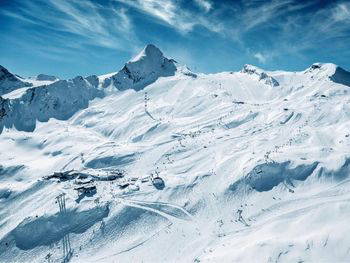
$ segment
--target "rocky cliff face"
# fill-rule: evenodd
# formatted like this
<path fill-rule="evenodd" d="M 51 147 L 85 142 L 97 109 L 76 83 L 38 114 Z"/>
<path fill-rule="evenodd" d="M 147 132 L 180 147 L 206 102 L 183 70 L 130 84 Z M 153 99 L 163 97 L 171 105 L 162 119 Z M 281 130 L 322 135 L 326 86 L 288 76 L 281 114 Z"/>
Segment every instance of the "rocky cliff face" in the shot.
<path fill-rule="evenodd" d="M 0 65 L 0 96 L 7 93 L 22 87 L 28 87 L 32 86 L 32 84 L 24 81 L 22 79 L 8 71 L 7 69 Z"/>
<path fill-rule="evenodd" d="M 265 72 L 261 69 L 257 67 L 250 65 L 246 64 L 241 71 L 243 73 L 245 73 L 252 76 L 256 78 L 260 81 L 268 85 L 275 87 L 275 86 L 279 86 L 279 84 L 277 80 L 270 76 Z"/>
<path fill-rule="evenodd" d="M 98 88 L 97 76 L 92 76 L 85 78 L 79 76 L 70 80 L 62 80 L 52 83 L 52 84 L 29 88 L 19 97 L 11 99 L 4 99 L 0 97 L 0 110 L 2 113 L 2 119 L 0 116 L 0 131 L 5 127 L 14 127 L 19 130 L 28 131 L 33 131 L 35 128 L 37 120 L 43 122 L 47 121 L 51 118 L 55 118 L 61 120 L 65 120 L 72 116 L 75 112 L 88 106 L 89 101 L 97 97 L 101 97 L 104 95 L 103 91 Z"/>
<path fill-rule="evenodd" d="M 118 89 L 121 90 L 130 89 L 139 90 L 152 83 L 160 77 L 174 76 L 177 70 L 176 63 L 173 59 L 166 58 L 163 54 L 158 48 L 153 45 L 147 45 L 137 56 L 125 64 L 123 68 L 117 73 L 104 81 L 103 86 L 106 87 L 112 84 Z"/>

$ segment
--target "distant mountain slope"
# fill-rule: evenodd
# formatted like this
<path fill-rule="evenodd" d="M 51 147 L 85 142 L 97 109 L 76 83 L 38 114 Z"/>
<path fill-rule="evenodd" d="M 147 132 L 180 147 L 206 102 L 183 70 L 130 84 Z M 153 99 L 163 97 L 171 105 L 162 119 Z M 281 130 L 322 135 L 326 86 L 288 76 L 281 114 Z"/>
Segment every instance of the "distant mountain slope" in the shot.
<path fill-rule="evenodd" d="M 0 133 L 4 127 L 14 127 L 18 130 L 25 131 L 33 131 L 35 128 L 37 120 L 42 122 L 47 121 L 51 118 L 55 118 L 61 120 L 65 120 L 72 116 L 76 111 L 88 106 L 89 101 L 97 97 L 103 97 L 103 92 L 98 87 L 98 80 L 96 76 L 92 76 L 87 78 L 77 77 L 71 80 L 63 80 L 52 83 L 52 84 L 29 88 L 24 91 L 18 98 L 8 99 L 4 99 L 0 97 L 0 105 L 2 113 L 0 116 Z"/>
<path fill-rule="evenodd" d="M 243 262 L 349 262 L 350 170 L 350 95 L 347 83 L 348 72 L 333 64 L 314 64 L 302 72 L 268 71 L 246 64 L 241 71 L 212 74 L 197 74 L 164 57 L 158 48 L 150 45 L 120 71 L 100 76 L 78 77 L 68 80 L 54 80 L 45 85 L 21 88 L 0 96 L 0 258 L 0 262 Z"/>
<path fill-rule="evenodd" d="M 9 72 L 7 69 L 0 65 L 0 96 L 7 93 L 19 88 L 32 86 L 33 85 L 29 83 L 22 80 L 22 79 L 15 75 Z"/>
<path fill-rule="evenodd" d="M 36 76 L 36 80 L 41 81 L 55 81 L 59 79 L 55 76 L 43 74 L 40 74 Z"/>
<path fill-rule="evenodd" d="M 310 68 L 305 71 L 308 73 L 310 73 L 316 76 L 323 76 L 327 77 L 332 81 L 336 83 L 345 85 L 350 87 L 350 72 L 347 71 L 337 65 L 330 63 L 314 63 Z"/>

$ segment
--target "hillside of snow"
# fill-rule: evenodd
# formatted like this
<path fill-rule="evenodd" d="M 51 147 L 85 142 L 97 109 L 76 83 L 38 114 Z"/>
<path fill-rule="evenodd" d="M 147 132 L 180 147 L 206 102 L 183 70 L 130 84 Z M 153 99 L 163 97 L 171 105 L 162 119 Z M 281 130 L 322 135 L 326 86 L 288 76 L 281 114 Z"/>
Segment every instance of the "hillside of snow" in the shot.
<path fill-rule="evenodd" d="M 302 72 L 268 71 L 246 64 L 241 71 L 212 74 L 195 74 L 172 59 L 167 59 L 157 47 L 149 44 L 140 54 L 131 60 L 119 71 L 101 76 L 77 77 L 70 80 L 60 80 L 51 76 L 21 79 L 1 66 L 0 90 L 0 262 L 350 262 L 349 218 L 350 214 L 350 73 L 335 64 L 315 63 Z"/>

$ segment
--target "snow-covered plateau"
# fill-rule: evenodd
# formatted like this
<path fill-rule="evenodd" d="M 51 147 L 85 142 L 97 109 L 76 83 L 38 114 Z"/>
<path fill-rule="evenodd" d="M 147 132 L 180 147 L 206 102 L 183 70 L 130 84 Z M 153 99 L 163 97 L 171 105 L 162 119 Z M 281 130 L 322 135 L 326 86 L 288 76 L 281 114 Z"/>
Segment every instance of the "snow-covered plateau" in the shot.
<path fill-rule="evenodd" d="M 76 77 L 67 81 L 43 74 L 29 78 L 20 77 L 0 66 L 0 262 L 350 262 L 350 73 L 335 64 L 317 62 L 302 72 L 268 71 L 246 64 L 241 71 L 212 74 L 194 73 L 174 60 L 165 58 L 157 47 L 148 44 L 141 53 L 131 60 L 119 71 L 101 76 Z"/>

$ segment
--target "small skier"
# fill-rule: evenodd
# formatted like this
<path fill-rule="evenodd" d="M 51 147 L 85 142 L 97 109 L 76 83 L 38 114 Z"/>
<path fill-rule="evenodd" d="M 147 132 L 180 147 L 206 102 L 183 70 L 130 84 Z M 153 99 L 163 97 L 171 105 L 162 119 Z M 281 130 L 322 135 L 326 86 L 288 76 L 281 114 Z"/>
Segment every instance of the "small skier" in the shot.
<path fill-rule="evenodd" d="M 238 217 L 238 221 L 242 223 L 246 226 L 249 226 L 244 219 L 242 215 L 243 211 L 242 209 L 238 209 L 237 211 Z"/>
<path fill-rule="evenodd" d="M 242 209 L 238 209 L 237 211 L 238 217 L 238 221 L 241 221 L 243 219 L 242 214 L 243 210 Z"/>

